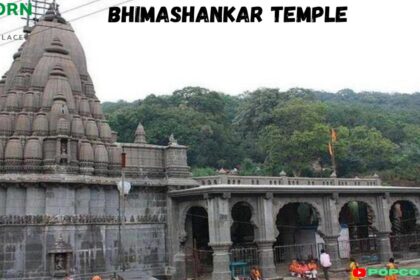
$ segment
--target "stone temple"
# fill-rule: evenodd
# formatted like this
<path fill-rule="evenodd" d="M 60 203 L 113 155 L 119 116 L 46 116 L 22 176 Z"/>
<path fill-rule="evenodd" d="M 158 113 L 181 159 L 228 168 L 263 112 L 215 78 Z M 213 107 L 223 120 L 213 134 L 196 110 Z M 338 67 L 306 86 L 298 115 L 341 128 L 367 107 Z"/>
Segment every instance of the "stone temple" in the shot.
<path fill-rule="evenodd" d="M 383 186 L 377 175 L 370 178 L 302 178 L 288 177 L 283 173 L 278 177 L 243 177 L 231 174 L 192 179 L 187 162 L 187 147 L 178 144 L 172 135 L 167 146 L 148 145 L 143 125 L 138 124 L 134 143 L 118 143 L 105 118 L 88 72 L 84 51 L 71 26 L 52 6 L 29 32 L 25 41 L 14 56 L 13 64 L 0 83 L 0 279 L 60 279 L 69 274 L 76 279 L 87 279 L 96 274 L 107 277 L 116 273 L 128 279 L 140 279 L 143 274 L 162 279 L 181 280 L 206 276 L 214 280 L 231 279 L 232 274 L 244 272 L 252 265 L 259 265 L 267 279 L 275 279 L 292 258 L 318 257 L 321 248 L 326 248 L 333 260 L 333 270 L 340 271 L 350 255 L 356 256 L 361 263 L 380 263 L 392 256 L 401 259 L 420 258 L 420 230 L 419 226 L 420 188 Z M 123 178 L 132 185 L 127 195 L 122 195 L 117 185 Z M 126 154 L 126 166 L 121 166 L 121 160 Z"/>

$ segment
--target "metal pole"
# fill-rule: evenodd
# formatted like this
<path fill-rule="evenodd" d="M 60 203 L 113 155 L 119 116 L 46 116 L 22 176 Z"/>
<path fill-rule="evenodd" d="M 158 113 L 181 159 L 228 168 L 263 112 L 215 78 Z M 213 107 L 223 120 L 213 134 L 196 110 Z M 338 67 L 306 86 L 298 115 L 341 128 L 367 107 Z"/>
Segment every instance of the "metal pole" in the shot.
<path fill-rule="evenodd" d="M 124 191 L 125 187 L 125 172 L 123 167 L 122 170 L 122 183 L 123 189 L 121 197 L 122 197 L 123 203 L 123 208 L 122 213 L 123 211 L 122 220 L 122 233 L 125 234 L 125 206 L 126 208 L 125 195 Z M 122 269 L 124 272 L 126 268 L 125 265 L 125 258 L 123 253 L 123 258 Z"/>
<path fill-rule="evenodd" d="M 119 215 L 118 220 L 118 268 L 121 269 L 122 259 L 123 261 L 122 254 L 122 249 L 121 230 L 121 221 L 122 217 L 121 208 L 121 192 L 119 192 L 118 197 L 118 211 Z"/>

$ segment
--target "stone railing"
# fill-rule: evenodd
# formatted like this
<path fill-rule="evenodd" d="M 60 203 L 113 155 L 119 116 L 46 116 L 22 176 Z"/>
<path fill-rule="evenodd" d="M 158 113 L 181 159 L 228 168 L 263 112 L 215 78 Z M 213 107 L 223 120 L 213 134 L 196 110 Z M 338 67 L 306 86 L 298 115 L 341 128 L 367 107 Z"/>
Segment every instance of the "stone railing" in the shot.
<path fill-rule="evenodd" d="M 381 186 L 381 179 L 376 175 L 366 178 L 338 178 L 334 177 L 326 178 L 294 177 L 280 176 L 276 177 L 260 176 L 249 176 L 227 175 L 217 175 L 215 176 L 194 177 L 194 179 L 201 185 L 219 185 L 223 184 L 226 185 L 306 185 L 329 186 Z"/>

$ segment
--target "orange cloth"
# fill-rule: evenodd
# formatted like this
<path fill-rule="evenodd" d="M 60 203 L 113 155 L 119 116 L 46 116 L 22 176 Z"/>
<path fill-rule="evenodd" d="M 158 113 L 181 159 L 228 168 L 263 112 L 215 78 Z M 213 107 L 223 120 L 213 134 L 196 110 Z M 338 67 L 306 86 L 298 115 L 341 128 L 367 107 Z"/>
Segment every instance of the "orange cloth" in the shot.
<path fill-rule="evenodd" d="M 309 270 L 318 270 L 318 267 L 316 263 L 314 262 L 310 262 L 308 265 Z"/>
<path fill-rule="evenodd" d="M 395 264 L 393 263 L 388 263 L 386 266 L 386 267 L 389 271 L 391 269 L 395 269 L 397 268 Z M 385 280 L 397 280 L 397 275 L 389 275 L 391 276 L 387 276 L 386 275 Z"/>
<path fill-rule="evenodd" d="M 303 275 L 304 274 L 308 271 L 310 270 L 308 266 L 309 265 L 303 264 L 301 264 L 299 268 L 300 271 L 298 272 Z"/>
<path fill-rule="evenodd" d="M 292 262 L 289 266 L 289 271 L 292 272 L 296 273 L 300 273 L 300 264 L 296 261 L 292 261 Z"/>
<path fill-rule="evenodd" d="M 96 275 L 97 276 L 93 276 L 92 279 L 93 280 L 102 280 L 100 276 Z"/>

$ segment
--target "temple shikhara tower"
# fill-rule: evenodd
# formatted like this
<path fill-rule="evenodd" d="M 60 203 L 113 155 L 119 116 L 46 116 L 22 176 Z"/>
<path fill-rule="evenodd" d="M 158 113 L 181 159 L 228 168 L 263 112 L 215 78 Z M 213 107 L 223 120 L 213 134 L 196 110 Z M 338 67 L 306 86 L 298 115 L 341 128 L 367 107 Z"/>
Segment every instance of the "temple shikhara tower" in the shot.
<path fill-rule="evenodd" d="M 114 271 L 122 268 L 143 268 L 155 275 L 164 274 L 166 259 L 166 193 L 168 189 L 196 185 L 190 176 L 186 155 L 186 147 L 173 143 L 168 146 L 147 145 L 145 132 L 141 124 L 137 130 L 135 144 L 116 143 L 116 134 L 112 131 L 104 116 L 91 79 L 89 75 L 84 51 L 71 25 L 62 18 L 55 7 L 51 6 L 44 16 L 31 29 L 25 41 L 13 56 L 14 60 L 9 70 L 0 81 L 0 254 L 0 278 L 39 277 L 57 277 L 61 280 L 65 274 L 86 275 L 96 272 Z M 127 154 L 126 179 L 132 186 L 122 208 L 117 182 L 121 180 L 121 152 Z"/>

